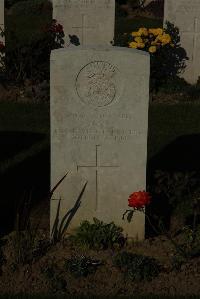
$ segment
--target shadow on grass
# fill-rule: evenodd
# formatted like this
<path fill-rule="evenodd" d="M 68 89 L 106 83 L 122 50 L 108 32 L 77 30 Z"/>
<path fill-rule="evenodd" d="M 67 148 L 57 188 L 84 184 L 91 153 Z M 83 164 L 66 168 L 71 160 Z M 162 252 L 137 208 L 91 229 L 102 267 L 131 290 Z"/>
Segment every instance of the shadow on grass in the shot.
<path fill-rule="evenodd" d="M 150 186 L 155 185 L 156 181 L 155 182 L 154 175 L 156 170 L 160 170 L 172 173 L 179 172 L 183 172 L 183 173 L 195 171 L 195 176 L 200 177 L 200 134 L 194 134 L 192 135 L 186 135 L 176 138 L 173 142 L 169 144 L 151 159 L 147 162 L 147 185 Z M 154 204 L 147 207 L 146 211 L 152 214 L 163 216 L 163 218 L 166 228 L 169 229 L 170 225 L 170 217 L 171 209 L 169 204 L 166 199 L 154 194 L 153 199 Z M 147 223 L 146 224 L 146 236 L 153 236 L 155 235 Z"/>
<path fill-rule="evenodd" d="M 171 171 L 196 171 L 200 170 L 200 134 L 189 135 L 181 136 L 168 145 L 155 156 L 148 162 L 148 170 L 151 172 L 156 169 Z"/>
<path fill-rule="evenodd" d="M 40 151 L 32 152 L 31 155 L 24 156 L 24 159 L 19 160 L 19 163 L 10 164 L 6 170 L 0 173 L 1 190 L 0 205 L 0 236 L 8 233 L 13 230 L 14 220 L 15 222 L 16 209 L 25 192 L 31 193 L 34 207 L 49 191 L 50 181 L 49 175 L 50 173 L 50 155 L 49 146 L 42 147 Z M 6 160 L 12 159 L 16 154 L 21 153 L 23 157 L 23 152 L 28 150 L 35 145 L 37 145 L 45 139 L 46 135 L 24 132 L 8 132 L 4 133 L 0 133 L 0 142 L 1 146 L 0 151 L 0 165 Z"/>
<path fill-rule="evenodd" d="M 12 157 L 18 153 L 30 147 L 36 143 L 39 142 L 44 139 L 44 134 L 35 133 L 23 132 L 10 132 L 6 131 L 8 132 L 0 132 L 0 163 L 3 161 Z"/>

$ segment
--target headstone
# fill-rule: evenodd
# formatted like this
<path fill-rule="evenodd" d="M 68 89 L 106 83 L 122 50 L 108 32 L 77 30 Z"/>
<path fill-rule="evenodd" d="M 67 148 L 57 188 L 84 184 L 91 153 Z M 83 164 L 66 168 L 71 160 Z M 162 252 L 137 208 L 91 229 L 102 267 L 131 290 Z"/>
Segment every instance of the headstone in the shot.
<path fill-rule="evenodd" d="M 186 81 L 192 84 L 196 83 L 200 74 L 200 61 L 199 57 L 200 49 L 200 0 L 175 0 L 177 1 L 171 0 L 165 0 L 164 16 L 164 21 L 169 21 L 179 28 L 180 32 L 181 41 L 181 45 L 186 51 L 189 59 L 187 62 L 187 66 L 184 72 L 183 76 Z"/>
<path fill-rule="evenodd" d="M 0 27 L 3 31 L 4 29 L 4 0 L 0 0 Z M 0 41 L 3 41 L 4 43 L 4 39 L 0 34 Z M 0 32 L 1 34 L 1 29 Z"/>
<path fill-rule="evenodd" d="M 122 220 L 122 215 L 128 207 L 128 197 L 133 192 L 146 189 L 147 130 L 148 126 L 149 76 L 149 54 L 133 49 L 113 47 L 77 47 L 75 48 L 61 49 L 53 51 L 51 55 L 51 185 L 52 189 L 64 176 L 68 172 L 67 176 L 55 191 L 51 201 L 51 230 L 55 219 L 59 198 L 61 201 L 60 220 L 73 207 L 85 183 L 87 182 L 86 188 L 81 200 L 81 205 L 71 222 L 69 229 L 70 232 L 84 220 L 91 220 L 95 217 L 107 223 L 113 221 L 124 228 L 125 233 L 134 238 L 144 239 L 144 213 L 136 212 L 131 223 Z"/>
<path fill-rule="evenodd" d="M 114 38 L 115 7 L 115 0 L 53 0 L 53 18 L 57 20 L 63 26 L 65 35 L 65 41 L 67 46 L 69 43 L 69 35 L 76 35 L 79 39 L 81 45 L 110 45 L 110 43 Z"/>

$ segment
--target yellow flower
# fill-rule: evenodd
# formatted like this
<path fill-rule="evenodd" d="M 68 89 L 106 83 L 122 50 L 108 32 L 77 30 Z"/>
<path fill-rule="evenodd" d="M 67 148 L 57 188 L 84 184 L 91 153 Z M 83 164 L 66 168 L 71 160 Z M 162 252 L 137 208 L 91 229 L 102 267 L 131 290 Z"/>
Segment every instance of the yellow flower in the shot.
<path fill-rule="evenodd" d="M 150 46 L 148 50 L 150 53 L 155 53 L 157 49 L 156 50 L 156 46 Z"/>
<path fill-rule="evenodd" d="M 163 29 L 161 28 L 150 28 L 149 30 L 149 34 L 153 34 L 155 36 L 164 34 L 163 33 Z"/>
<path fill-rule="evenodd" d="M 135 42 L 139 43 L 143 43 L 143 39 L 140 37 L 135 37 L 134 41 L 135 39 Z"/>
<path fill-rule="evenodd" d="M 141 36 L 141 32 L 140 34 L 137 30 L 136 32 L 132 32 L 131 34 L 133 37 L 137 37 Z"/>
<path fill-rule="evenodd" d="M 137 48 L 138 46 L 139 45 L 135 42 L 130 42 L 129 44 L 129 48 Z"/>
<path fill-rule="evenodd" d="M 141 37 L 141 35 L 148 36 L 148 32 L 147 28 L 140 28 L 138 31 L 138 34 L 139 32 Z"/>
<path fill-rule="evenodd" d="M 136 47 L 140 48 L 144 48 L 145 46 L 145 44 L 143 43 L 139 43 L 137 44 L 138 46 Z"/>
<path fill-rule="evenodd" d="M 156 41 L 152 41 L 151 44 L 152 46 L 156 46 L 157 44 L 157 42 Z"/>
<path fill-rule="evenodd" d="M 159 41 L 163 44 L 161 45 L 165 45 L 171 42 L 171 38 L 169 34 L 163 33 L 165 34 L 159 35 L 157 36 L 156 41 Z"/>

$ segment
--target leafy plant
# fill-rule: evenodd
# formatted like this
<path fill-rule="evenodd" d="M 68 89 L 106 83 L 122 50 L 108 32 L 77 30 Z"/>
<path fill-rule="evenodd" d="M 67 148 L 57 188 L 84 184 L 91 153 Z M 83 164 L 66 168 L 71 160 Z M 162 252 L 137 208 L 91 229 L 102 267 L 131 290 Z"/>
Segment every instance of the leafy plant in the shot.
<path fill-rule="evenodd" d="M 165 29 L 166 34 L 170 35 L 172 39 L 173 47 L 168 45 L 165 47 L 161 47 L 158 52 L 151 56 L 151 86 L 158 90 L 159 87 L 165 85 L 166 80 L 172 79 L 176 78 L 177 75 L 181 74 L 184 70 L 186 66 L 186 62 L 188 59 L 185 49 L 181 47 L 179 29 L 170 22 L 166 22 Z"/>
<path fill-rule="evenodd" d="M 92 249 L 103 249 L 112 248 L 116 246 L 122 247 L 125 243 L 125 239 L 122 233 L 123 229 L 117 226 L 112 222 L 107 224 L 95 218 L 93 218 L 94 223 L 90 223 L 89 221 L 83 221 L 80 225 L 76 230 L 74 235 L 69 238 L 77 244 L 83 246 L 85 246 Z"/>
<path fill-rule="evenodd" d="M 188 60 L 187 54 L 185 50 L 181 47 L 180 40 L 179 29 L 169 22 L 166 22 L 165 28 L 139 28 L 138 31 L 134 31 L 130 33 L 125 33 L 121 36 L 118 36 L 114 45 L 127 47 L 131 48 L 135 48 L 140 50 L 150 52 L 150 91 L 157 91 L 163 86 L 165 86 L 167 80 L 172 80 L 177 77 L 178 74 L 182 73 L 186 66 L 186 60 Z"/>
<path fill-rule="evenodd" d="M 85 277 L 96 272 L 98 266 L 102 264 L 103 263 L 98 260 L 95 260 L 90 258 L 83 255 L 79 256 L 75 256 L 65 261 L 65 267 L 67 271 L 68 271 L 74 276 L 78 278 L 79 277 Z"/>
<path fill-rule="evenodd" d="M 132 280 L 140 281 L 141 280 L 150 280 L 154 277 L 155 277 L 160 273 L 161 269 L 161 265 L 153 258 L 124 251 L 119 253 L 114 257 L 113 261 L 114 265 L 124 272 L 125 276 L 126 277 Z"/>
<path fill-rule="evenodd" d="M 51 287 L 51 288 L 54 293 L 58 291 L 66 291 L 67 284 L 65 279 L 64 279 L 55 263 L 51 259 L 46 266 L 42 267 L 41 268 L 41 272 L 45 277 L 46 279 L 50 281 Z"/>
<path fill-rule="evenodd" d="M 34 33 L 29 35 L 29 39 L 23 44 L 14 31 L 6 29 L 5 33 L 7 44 L 6 54 L 5 59 L 7 78 L 12 81 L 14 80 L 18 83 L 24 83 L 25 79 L 34 80 L 37 82 L 43 81 L 45 79 L 49 79 L 49 62 L 51 50 L 56 49 L 63 47 L 64 43 L 64 32 L 62 26 L 52 19 L 52 22 L 46 26 L 42 31 L 41 28 L 36 40 L 34 36 Z"/>

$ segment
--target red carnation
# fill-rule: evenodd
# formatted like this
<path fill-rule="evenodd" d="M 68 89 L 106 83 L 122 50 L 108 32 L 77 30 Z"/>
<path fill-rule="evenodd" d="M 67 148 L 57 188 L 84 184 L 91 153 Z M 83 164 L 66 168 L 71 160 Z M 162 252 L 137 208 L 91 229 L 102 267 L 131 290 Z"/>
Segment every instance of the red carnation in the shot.
<path fill-rule="evenodd" d="M 5 47 L 4 43 L 0 41 L 0 50 L 3 50 Z"/>
<path fill-rule="evenodd" d="M 56 32 L 62 32 L 63 30 L 63 26 L 61 24 L 57 24 L 56 27 Z"/>
<path fill-rule="evenodd" d="M 63 32 L 63 26 L 61 24 L 57 23 L 57 20 L 53 19 L 49 30 L 52 32 L 56 33 L 60 33 Z"/>
<path fill-rule="evenodd" d="M 128 200 L 129 202 L 129 207 L 138 208 L 136 209 L 145 207 L 145 205 L 148 205 L 151 201 L 151 197 L 149 193 L 144 191 L 138 191 L 140 192 L 135 192 L 130 195 Z"/>

